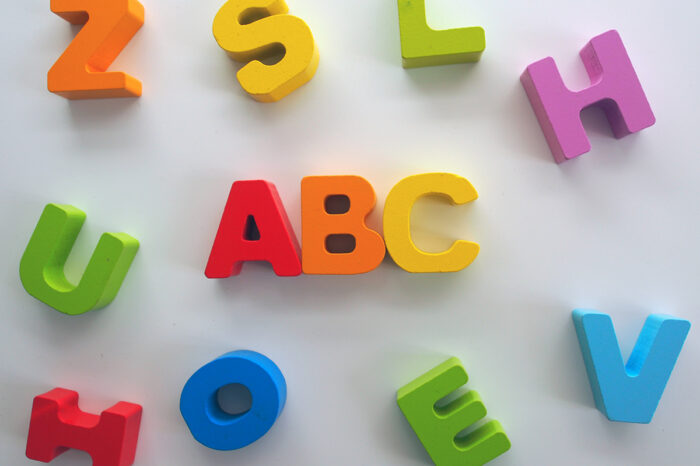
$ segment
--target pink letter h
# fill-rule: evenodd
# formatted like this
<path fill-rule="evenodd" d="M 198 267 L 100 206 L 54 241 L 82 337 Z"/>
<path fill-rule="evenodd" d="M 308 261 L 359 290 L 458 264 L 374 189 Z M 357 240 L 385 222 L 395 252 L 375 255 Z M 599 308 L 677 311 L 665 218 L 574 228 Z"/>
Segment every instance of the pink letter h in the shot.
<path fill-rule="evenodd" d="M 560 163 L 588 152 L 591 146 L 580 119 L 580 113 L 584 108 L 595 105 L 603 107 L 615 137 L 620 138 L 655 124 L 655 118 L 618 32 L 613 29 L 593 38 L 581 51 L 580 55 L 591 81 L 591 87 L 575 92 L 570 91 L 565 85 L 553 59 L 549 57 L 529 65 L 521 76 L 521 80 L 556 162 Z"/>

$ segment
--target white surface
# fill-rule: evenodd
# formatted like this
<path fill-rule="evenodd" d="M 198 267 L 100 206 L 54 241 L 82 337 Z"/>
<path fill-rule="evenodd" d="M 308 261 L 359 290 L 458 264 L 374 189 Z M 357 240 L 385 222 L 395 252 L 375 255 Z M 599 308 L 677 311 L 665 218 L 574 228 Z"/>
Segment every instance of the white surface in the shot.
<path fill-rule="evenodd" d="M 1 318 L 0 465 L 28 464 L 24 451 L 32 397 L 59 385 L 80 391 L 83 409 L 96 413 L 119 400 L 141 403 L 144 411 L 136 465 L 418 465 L 430 461 L 395 404 L 395 389 L 452 355 L 460 357 L 492 417 L 502 422 L 514 446 L 493 465 L 686 465 L 698 463 L 700 338 L 693 327 L 651 425 L 610 424 L 595 408 L 570 316 L 573 307 L 594 308 L 612 314 L 625 355 L 629 353 L 648 313 L 664 312 L 698 323 L 700 294 L 698 112 L 698 3 L 641 1 L 429 1 L 429 19 L 435 28 L 482 25 L 487 31 L 487 49 L 480 63 L 404 71 L 401 66 L 395 1 L 289 0 L 292 13 L 308 21 L 321 50 L 321 65 L 312 82 L 278 104 L 262 105 L 245 96 L 234 77 L 238 67 L 218 48 L 211 34 L 212 19 L 223 1 L 145 0 L 146 23 L 110 69 L 127 71 L 144 82 L 144 96 L 137 100 L 67 101 L 46 91 L 46 72 L 71 39 L 72 27 L 49 11 L 48 0 L 7 2 L 0 51 L 2 63 L 2 144 L 0 254 Z M 456 237 L 479 241 L 483 251 L 469 269 L 456 274 L 410 275 L 388 260 L 377 270 L 362 276 L 277 278 L 267 265 L 247 264 L 239 277 L 208 281 L 202 274 L 232 181 L 264 177 L 277 185 L 298 236 L 300 232 L 299 191 L 301 177 L 313 174 L 359 174 L 375 187 L 379 203 L 369 223 L 379 229 L 383 200 L 394 183 L 407 175 L 446 170 L 469 178 L 481 195 L 473 205 L 454 208 L 429 199 L 419 204 L 414 215 L 417 244 L 438 250 Z M 591 37 L 614 27 L 619 30 L 658 119 L 655 127 L 616 141 L 601 113 L 588 110 L 583 117 L 594 147 L 590 153 L 557 167 L 553 161 L 518 78 L 526 65 L 550 54 L 556 59 L 569 86 L 581 87 L 588 82 L 577 52 Z M 140 240 L 141 248 L 117 298 L 109 307 L 74 319 L 53 311 L 24 292 L 18 277 L 18 262 L 45 203 L 70 203 L 86 211 L 88 218 L 68 265 L 69 278 L 78 279 L 102 231 L 126 231 Z M 246 449 L 226 453 L 211 451 L 193 440 L 177 409 L 181 388 L 194 370 L 222 353 L 239 348 L 258 350 L 273 359 L 285 374 L 290 392 L 284 413 L 267 436 Z M 91 464 L 87 455 L 73 450 L 52 462 L 57 466 Z"/>

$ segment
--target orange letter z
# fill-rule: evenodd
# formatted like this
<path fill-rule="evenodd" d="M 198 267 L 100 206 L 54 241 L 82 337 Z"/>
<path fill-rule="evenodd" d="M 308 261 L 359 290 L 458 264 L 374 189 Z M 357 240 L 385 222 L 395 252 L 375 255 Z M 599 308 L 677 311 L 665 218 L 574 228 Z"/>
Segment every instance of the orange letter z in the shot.
<path fill-rule="evenodd" d="M 123 72 L 105 72 L 109 66 L 143 24 L 144 20 L 144 7 L 136 0 L 51 0 L 51 10 L 72 24 L 85 24 L 65 51 L 49 71 L 47 81 L 49 91 L 70 99 L 110 98 L 117 97 L 137 97 L 141 95 L 142 86 L 140 81 Z"/>

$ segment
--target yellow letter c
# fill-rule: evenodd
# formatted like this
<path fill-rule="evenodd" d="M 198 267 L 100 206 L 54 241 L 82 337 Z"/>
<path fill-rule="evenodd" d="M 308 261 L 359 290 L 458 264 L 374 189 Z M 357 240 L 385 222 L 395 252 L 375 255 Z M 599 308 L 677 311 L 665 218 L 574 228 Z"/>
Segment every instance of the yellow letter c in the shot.
<path fill-rule="evenodd" d="M 410 229 L 410 217 L 412 208 L 416 200 L 423 195 L 436 194 L 447 196 L 453 204 L 458 205 L 470 202 L 478 198 L 478 193 L 468 180 L 457 175 L 446 173 L 429 173 L 411 176 L 399 181 L 392 189 L 386 198 L 383 217 L 384 234 L 387 250 L 397 265 L 409 272 L 453 272 L 461 270 L 470 265 L 479 253 L 480 248 L 477 243 L 461 240 L 455 241 L 449 249 L 441 253 L 429 253 L 419 250 L 412 241 Z"/>

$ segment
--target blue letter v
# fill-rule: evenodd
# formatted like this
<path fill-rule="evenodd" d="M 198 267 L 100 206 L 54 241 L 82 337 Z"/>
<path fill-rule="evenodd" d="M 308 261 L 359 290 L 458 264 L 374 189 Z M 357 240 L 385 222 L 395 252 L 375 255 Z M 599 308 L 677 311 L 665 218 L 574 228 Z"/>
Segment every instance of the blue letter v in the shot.
<path fill-rule="evenodd" d="M 610 316 L 596 311 L 584 310 L 573 310 L 573 319 L 591 386 L 597 407 L 612 421 L 646 423 L 651 421 L 690 328 L 690 322 L 669 316 L 653 314 L 648 317 L 626 365 L 624 363 Z"/>

